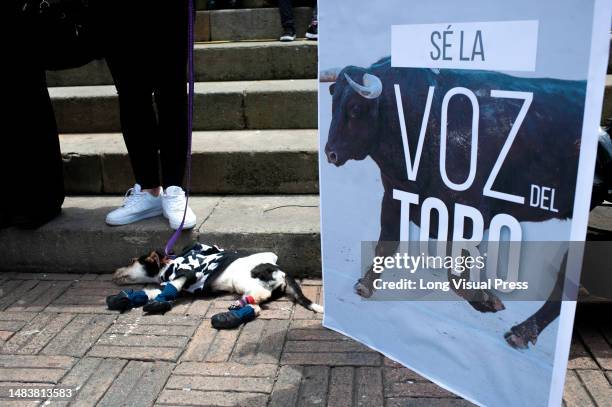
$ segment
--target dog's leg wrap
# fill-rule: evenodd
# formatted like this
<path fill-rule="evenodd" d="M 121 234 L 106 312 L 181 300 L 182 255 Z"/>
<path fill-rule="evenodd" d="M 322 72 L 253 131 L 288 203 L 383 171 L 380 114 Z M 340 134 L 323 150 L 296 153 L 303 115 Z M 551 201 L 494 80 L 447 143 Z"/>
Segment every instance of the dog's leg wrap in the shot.
<path fill-rule="evenodd" d="M 259 307 L 256 305 L 246 305 L 244 307 L 226 312 L 213 315 L 211 321 L 212 326 L 217 329 L 234 329 L 245 323 L 249 322 L 255 319 L 259 313 Z"/>
<path fill-rule="evenodd" d="M 178 296 L 179 291 L 180 291 L 185 283 L 186 278 L 182 277 L 172 281 L 165 285 L 162 290 L 154 299 L 147 302 L 143 309 L 144 312 L 151 314 L 155 314 L 164 313 L 172 309 L 172 303 Z"/>
<path fill-rule="evenodd" d="M 109 310 L 117 310 L 122 312 L 127 310 L 133 308 L 139 307 L 145 305 L 149 299 L 147 293 L 143 290 L 135 291 L 131 289 L 121 291 L 119 294 L 108 296 L 106 299 L 107 306 Z"/>
<path fill-rule="evenodd" d="M 172 301 L 176 299 L 178 295 L 178 291 L 176 287 L 171 283 L 167 283 L 164 287 L 161 293 L 156 296 L 154 300 L 157 301 Z"/>
<path fill-rule="evenodd" d="M 250 305 L 256 304 L 254 297 L 250 295 L 246 295 L 241 298 L 240 299 L 235 301 L 228 309 L 232 310 L 236 310 L 241 308 L 247 305 L 252 304 Z"/>

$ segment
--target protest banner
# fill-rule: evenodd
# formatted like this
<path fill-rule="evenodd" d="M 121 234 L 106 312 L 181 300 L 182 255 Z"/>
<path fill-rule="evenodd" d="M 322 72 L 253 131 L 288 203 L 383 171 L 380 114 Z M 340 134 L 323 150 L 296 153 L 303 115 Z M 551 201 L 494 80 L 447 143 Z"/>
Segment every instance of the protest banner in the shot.
<path fill-rule="evenodd" d="M 319 85 L 320 175 L 323 268 L 326 312 L 323 325 L 356 339 L 407 366 L 445 388 L 477 404 L 493 406 L 560 406 L 571 336 L 588 214 L 608 54 L 611 0 L 511 1 L 486 0 L 450 1 L 353 0 L 320 2 Z"/>

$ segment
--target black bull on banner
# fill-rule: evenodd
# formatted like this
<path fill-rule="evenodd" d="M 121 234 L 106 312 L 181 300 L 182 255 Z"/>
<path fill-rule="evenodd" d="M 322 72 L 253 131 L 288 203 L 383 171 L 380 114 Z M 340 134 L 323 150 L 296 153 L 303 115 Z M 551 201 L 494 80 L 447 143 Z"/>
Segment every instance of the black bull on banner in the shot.
<path fill-rule="evenodd" d="M 380 218 L 381 230 L 375 256 L 391 256 L 398 246 L 387 243 L 400 241 L 401 201 L 394 198 L 394 189 L 420 196 L 419 202 L 434 196 L 446 205 L 449 219 L 453 219 L 455 204 L 468 205 L 481 213 L 485 231 L 497 214 L 509 214 L 519 222 L 541 222 L 552 219 L 570 219 L 572 214 L 579 153 L 586 82 L 549 79 L 521 78 L 490 71 L 440 70 L 421 68 L 392 68 L 388 57 L 367 68 L 351 66 L 321 72 L 320 81 L 331 82 L 330 92 L 333 97 L 332 118 L 325 153 L 330 164 L 341 166 L 349 160 L 361 160 L 370 156 L 379 167 L 384 189 Z M 514 326 L 504 335 L 508 343 L 515 348 L 527 348 L 529 342 L 535 344 L 539 333 L 559 315 L 561 294 L 563 287 L 563 273 L 559 271 L 556 285 L 550 297 L 538 311 L 521 323 Z M 495 312 L 504 309 L 502 302 L 491 291 L 481 290 L 477 295 L 456 291 L 480 312 Z M 555 192 L 554 205 L 545 208 L 529 206 L 532 185 L 548 187 Z M 372 296 L 375 274 L 371 267 L 355 285 L 356 292 L 363 297 Z M 529 104 L 517 98 L 499 96 L 498 90 L 533 94 Z M 444 103 L 446 93 L 457 87 L 468 89 L 474 97 L 471 101 L 465 93 L 451 98 Z M 421 226 L 421 213 L 416 204 L 410 212 L 410 221 Z M 446 121 L 444 146 L 441 146 L 441 124 Z M 479 121 L 473 123 L 474 105 L 479 111 Z M 478 131 L 477 145 L 473 146 L 473 127 Z M 404 135 L 411 158 L 405 159 Z M 471 234 L 470 225 L 461 233 L 468 238 Z M 527 107 L 526 115 L 518 119 L 521 109 Z M 468 187 L 460 186 L 462 180 L 471 180 Z M 449 222 L 449 235 L 453 236 L 453 223 Z M 442 236 L 430 236 L 439 240 L 451 240 Z M 441 166 L 441 147 L 446 152 Z M 524 202 L 517 202 L 517 197 L 524 197 Z M 459 187 L 448 188 L 449 182 Z M 428 222 L 436 230 L 434 221 Z M 422 149 L 417 148 L 422 138 Z M 449 278 L 455 278 L 449 271 Z"/>

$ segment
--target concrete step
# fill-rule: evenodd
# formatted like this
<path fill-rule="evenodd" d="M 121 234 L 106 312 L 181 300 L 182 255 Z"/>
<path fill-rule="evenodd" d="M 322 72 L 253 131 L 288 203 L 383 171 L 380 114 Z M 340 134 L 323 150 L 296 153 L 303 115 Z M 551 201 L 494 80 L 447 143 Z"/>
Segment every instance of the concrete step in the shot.
<path fill-rule="evenodd" d="M 192 192 L 204 194 L 318 194 L 318 142 L 316 130 L 268 130 L 264 131 L 244 130 L 243 131 L 195 132 L 193 136 L 192 175 Z M 67 192 L 72 195 L 95 194 L 122 194 L 135 183 L 124 141 L 119 133 L 107 134 L 73 134 L 60 136 L 61 146 L 64 159 L 64 178 Z"/>
<path fill-rule="evenodd" d="M 603 125 L 607 119 L 612 117 L 612 75 L 607 75 L 606 80 L 606 84 L 604 97 L 604 101 L 601 120 Z"/>
<path fill-rule="evenodd" d="M 11 228 L 0 230 L 0 251 L 3 255 L 0 270 L 9 271 L 29 271 L 91 273 L 112 273 L 115 268 L 127 264 L 130 258 L 138 256 L 154 248 L 163 248 L 172 231 L 163 217 L 152 218 L 135 224 L 117 227 L 106 226 L 104 220 L 107 213 L 122 202 L 122 197 L 72 197 L 66 199 L 61 216 L 35 231 L 16 230 Z M 319 218 L 318 197 L 311 195 L 293 196 L 241 197 L 193 197 L 190 201 L 199 223 L 195 230 L 184 232 L 176 249 L 180 249 L 194 239 L 217 244 L 225 248 L 244 250 L 248 252 L 273 251 L 279 255 L 279 264 L 290 273 L 300 277 L 317 277 L 321 276 L 320 261 Z"/>
<path fill-rule="evenodd" d="M 196 18 L 196 41 L 224 41 L 278 39 L 282 33 L 279 11 L 277 8 L 254 8 L 250 9 L 242 9 L 207 11 L 198 11 Z M 304 38 L 306 30 L 312 19 L 312 8 L 306 7 L 294 7 L 294 13 L 295 25 L 298 38 Z"/>
<path fill-rule="evenodd" d="M 195 87 L 194 130 L 284 129 L 308 129 L 317 128 L 317 81 L 313 79 L 296 80 L 216 82 L 196 83 Z M 48 89 L 52 99 L 60 133 L 93 133 L 116 132 L 120 131 L 118 103 L 115 87 L 111 85 L 97 86 L 58 87 Z"/>
<path fill-rule="evenodd" d="M 317 77 L 317 42 L 302 40 L 289 43 L 283 43 L 278 41 L 210 43 L 196 44 L 195 49 L 195 74 L 197 82 L 290 79 L 309 79 Z M 47 71 L 47 78 L 48 86 L 54 87 L 61 86 L 79 86 L 112 85 L 113 81 L 107 66 L 104 60 L 96 60 L 80 68 L 61 71 Z"/>
<path fill-rule="evenodd" d="M 268 0 L 241 0 L 239 3 L 240 8 L 254 8 L 271 7 L 275 4 Z M 195 0 L 195 6 L 197 10 L 207 10 L 207 0 Z M 226 3 L 222 1 L 217 3 L 221 5 L 218 7 L 226 7 Z"/>

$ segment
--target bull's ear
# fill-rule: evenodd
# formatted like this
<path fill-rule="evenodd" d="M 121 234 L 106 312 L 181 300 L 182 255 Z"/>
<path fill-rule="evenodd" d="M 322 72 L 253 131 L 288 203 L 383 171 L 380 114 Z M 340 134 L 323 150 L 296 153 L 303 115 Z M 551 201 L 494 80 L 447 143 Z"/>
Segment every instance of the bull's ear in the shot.
<path fill-rule="evenodd" d="M 330 85 L 329 90 L 330 95 L 333 95 L 334 93 L 335 88 L 336 84 L 335 82 Z"/>

